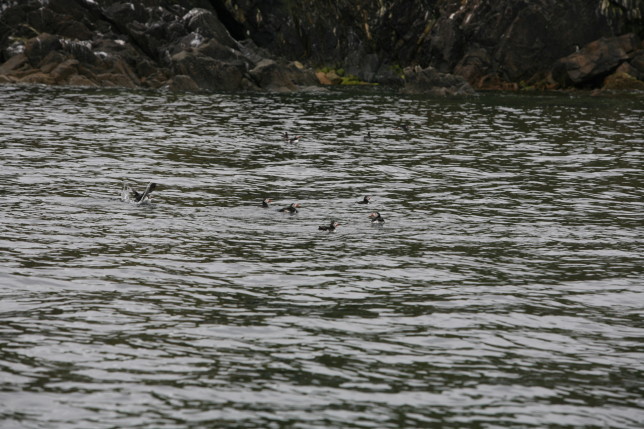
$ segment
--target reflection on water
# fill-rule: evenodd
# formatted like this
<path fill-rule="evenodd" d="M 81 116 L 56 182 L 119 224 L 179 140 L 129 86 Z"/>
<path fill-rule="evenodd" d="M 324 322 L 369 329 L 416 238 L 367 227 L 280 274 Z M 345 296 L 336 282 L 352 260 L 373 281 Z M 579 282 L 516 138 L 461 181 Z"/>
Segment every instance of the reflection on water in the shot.
<path fill-rule="evenodd" d="M 2 86 L 0 90 L 1 205 L 0 254 L 1 418 L 5 427 L 111 428 L 116 427 L 318 427 L 642 427 L 644 387 L 642 257 L 644 108 L 641 98 L 593 98 L 582 95 L 488 95 L 464 99 L 424 99 L 377 92 L 264 95 L 205 94 L 197 95 Z M 143 188 L 150 180 L 158 183 L 154 205 L 139 207 L 119 200 L 124 180 Z M 303 205 L 295 216 L 276 211 L 294 201 Z M 304 135 L 297 145 L 282 141 L 282 131 Z M 342 224 L 333 234 L 317 230 L 334 219 Z M 368 214 L 378 210 L 387 223 L 372 226 Z M 265 196 L 276 200 L 268 210 L 260 206 Z M 368 206 L 357 204 L 366 194 L 374 197 Z M 395 128 L 409 123 L 409 133 Z"/>

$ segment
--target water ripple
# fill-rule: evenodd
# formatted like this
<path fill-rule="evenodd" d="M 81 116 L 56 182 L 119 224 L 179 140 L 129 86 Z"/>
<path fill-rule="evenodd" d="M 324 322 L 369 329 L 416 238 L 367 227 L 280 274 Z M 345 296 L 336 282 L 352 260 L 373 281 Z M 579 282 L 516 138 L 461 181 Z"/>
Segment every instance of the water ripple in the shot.
<path fill-rule="evenodd" d="M 640 428 L 643 421 L 643 279 L 642 98 L 601 98 L 583 96 L 489 94 L 467 99 L 429 99 L 378 92 L 334 92 L 315 94 L 181 94 L 4 86 L 0 92 L 2 220 L 0 224 L 0 373 L 5 384 L 0 396 L 0 417 L 5 427 L 161 427 L 304 427 L 601 427 Z M 125 180 L 141 188 L 151 179 L 159 184 L 154 205 L 136 206 L 119 201 L 120 186 Z M 293 201 L 303 204 L 296 216 L 275 211 Z M 335 219 L 342 223 L 335 233 L 322 233 L 316 228 Z M 281 132 L 304 135 L 300 143 L 292 145 L 281 140 Z M 378 210 L 387 223 L 372 226 L 367 215 Z M 264 197 L 275 199 L 273 209 L 260 208 Z M 356 204 L 365 194 L 374 196 L 370 206 Z M 396 128 L 409 122 L 409 134 Z"/>

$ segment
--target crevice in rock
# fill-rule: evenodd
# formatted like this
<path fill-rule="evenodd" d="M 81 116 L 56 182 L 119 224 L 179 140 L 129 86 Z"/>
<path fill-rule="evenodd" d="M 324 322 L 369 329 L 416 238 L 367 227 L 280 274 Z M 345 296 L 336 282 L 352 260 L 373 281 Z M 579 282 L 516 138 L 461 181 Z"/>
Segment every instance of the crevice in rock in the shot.
<path fill-rule="evenodd" d="M 244 26 L 236 20 L 223 3 L 223 1 L 217 0 L 210 0 L 211 5 L 216 12 L 219 19 L 221 23 L 225 26 L 229 33 L 235 40 L 240 41 L 244 40 L 247 38 Z"/>

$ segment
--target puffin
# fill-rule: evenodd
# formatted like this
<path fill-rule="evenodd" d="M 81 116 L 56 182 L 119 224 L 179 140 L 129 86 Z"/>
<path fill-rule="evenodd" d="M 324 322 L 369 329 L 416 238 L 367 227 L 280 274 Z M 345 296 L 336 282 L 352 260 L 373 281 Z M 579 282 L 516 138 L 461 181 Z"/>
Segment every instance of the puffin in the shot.
<path fill-rule="evenodd" d="M 363 200 L 357 202 L 357 204 L 369 204 L 371 199 L 371 196 L 369 195 L 365 195 L 367 196 L 364 196 Z"/>
<path fill-rule="evenodd" d="M 302 137 L 303 136 L 299 135 L 292 137 L 289 136 L 288 132 L 283 132 L 282 135 L 283 140 L 284 140 L 290 143 L 298 143 Z"/>
<path fill-rule="evenodd" d="M 333 221 L 329 222 L 331 223 L 327 226 L 320 226 L 319 225 L 318 230 L 332 232 L 340 225 L 339 223 L 333 220 Z"/>
<path fill-rule="evenodd" d="M 293 203 L 288 206 L 278 209 L 278 212 L 287 212 L 293 214 L 298 213 L 297 207 L 298 208 L 302 206 L 298 203 Z"/>
<path fill-rule="evenodd" d="M 379 212 L 375 212 L 371 214 L 370 213 L 369 218 L 373 219 L 370 221 L 374 224 L 382 224 L 386 221 L 382 217 Z"/>
<path fill-rule="evenodd" d="M 398 126 L 394 128 L 397 130 L 400 130 L 404 132 L 406 135 L 410 135 L 411 133 L 410 124 L 408 123 L 402 123 Z"/>
<path fill-rule="evenodd" d="M 262 207 L 264 208 L 268 208 L 270 203 L 273 201 L 272 199 L 268 198 L 264 198 L 262 202 Z"/>

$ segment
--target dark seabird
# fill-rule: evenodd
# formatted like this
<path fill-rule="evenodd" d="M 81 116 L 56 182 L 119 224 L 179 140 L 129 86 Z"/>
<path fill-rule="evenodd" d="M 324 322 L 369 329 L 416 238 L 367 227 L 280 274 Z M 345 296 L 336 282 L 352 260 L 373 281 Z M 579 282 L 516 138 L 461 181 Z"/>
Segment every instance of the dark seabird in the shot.
<path fill-rule="evenodd" d="M 336 228 L 340 225 L 339 223 L 335 221 L 331 221 L 329 226 L 320 226 L 319 225 L 318 230 L 324 231 L 328 231 L 330 232 L 335 231 Z"/>
<path fill-rule="evenodd" d="M 369 195 L 365 195 L 367 196 L 364 196 L 363 200 L 357 202 L 357 204 L 369 204 L 371 199 L 371 196 Z"/>
<path fill-rule="evenodd" d="M 409 135 L 411 133 L 410 126 L 408 123 L 403 123 L 395 128 L 396 130 L 400 130 Z"/>
<path fill-rule="evenodd" d="M 292 203 L 290 205 L 280 209 L 278 209 L 278 212 L 287 212 L 293 214 L 298 212 L 297 208 L 301 207 L 302 206 L 298 203 Z"/>
<path fill-rule="evenodd" d="M 369 217 L 373 220 L 370 222 L 378 224 L 382 224 L 386 221 L 382 217 L 379 212 L 375 212 L 369 215 Z"/>
<path fill-rule="evenodd" d="M 269 207 L 269 205 L 273 200 L 269 198 L 265 198 L 262 202 L 262 207 L 267 208 Z"/>
<path fill-rule="evenodd" d="M 123 201 L 129 201 L 138 204 L 149 204 L 152 200 L 152 193 L 156 187 L 156 183 L 150 182 L 147 186 L 143 193 L 140 193 L 130 187 L 128 184 L 124 184 L 121 196 L 122 196 Z"/>

